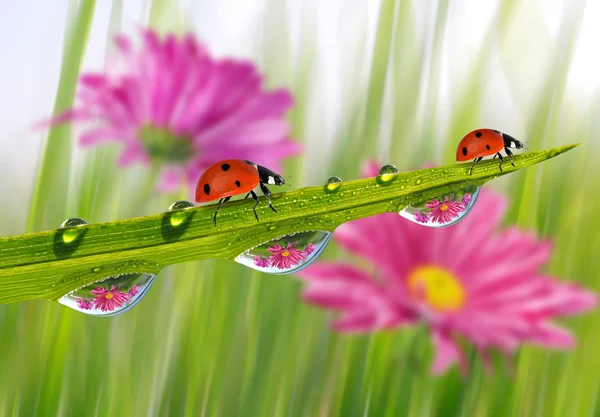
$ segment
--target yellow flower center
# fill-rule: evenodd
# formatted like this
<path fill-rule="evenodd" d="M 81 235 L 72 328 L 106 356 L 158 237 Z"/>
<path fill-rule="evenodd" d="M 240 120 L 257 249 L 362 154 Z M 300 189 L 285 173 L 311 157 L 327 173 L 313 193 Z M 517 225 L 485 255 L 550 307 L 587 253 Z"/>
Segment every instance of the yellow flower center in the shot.
<path fill-rule="evenodd" d="M 465 304 L 465 291 L 463 286 L 456 276 L 446 269 L 436 266 L 429 265 L 416 268 L 410 274 L 408 278 L 408 286 L 412 296 L 416 299 L 426 302 L 432 309 L 443 312 L 459 310 Z"/>
<path fill-rule="evenodd" d="M 282 252 L 281 255 L 285 257 L 289 256 L 290 254 L 290 252 L 286 250 L 287 251 Z"/>
<path fill-rule="evenodd" d="M 113 294 L 111 293 L 109 293 L 105 295 L 106 300 L 107 299 L 109 299 L 113 298 Z"/>
<path fill-rule="evenodd" d="M 448 205 L 447 204 L 443 204 L 440 206 L 440 210 L 444 211 L 448 209 Z"/>

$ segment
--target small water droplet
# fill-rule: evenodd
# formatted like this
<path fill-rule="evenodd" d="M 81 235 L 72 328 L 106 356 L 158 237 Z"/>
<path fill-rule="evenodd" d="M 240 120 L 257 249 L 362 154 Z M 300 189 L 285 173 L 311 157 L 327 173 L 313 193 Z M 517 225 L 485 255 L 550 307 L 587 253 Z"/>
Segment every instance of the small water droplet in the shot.
<path fill-rule="evenodd" d="M 284 236 L 264 243 L 244 252 L 236 257 L 235 261 L 241 264 L 260 271 L 272 274 L 286 274 L 300 271 L 308 266 L 318 258 L 325 248 L 333 235 L 329 232 L 321 231 L 307 231 Z"/>
<path fill-rule="evenodd" d="M 104 279 L 76 290 L 60 298 L 58 301 L 61 304 L 88 315 L 105 317 L 118 315 L 134 307 L 147 293 L 157 276 L 156 275 L 147 273 L 131 273 L 108 277 Z"/>
<path fill-rule="evenodd" d="M 93 269 L 92 267 L 92 272 L 97 273 L 95 272 L 99 272 L 103 269 L 100 267 L 94 267 Z"/>
<path fill-rule="evenodd" d="M 342 180 L 338 177 L 335 176 L 328 179 L 324 187 L 325 192 L 329 194 L 338 192 L 341 186 L 342 182 Z"/>
<path fill-rule="evenodd" d="M 66 220 L 61 224 L 61 228 L 66 228 L 60 232 L 62 241 L 63 243 L 68 244 L 72 243 L 80 237 L 82 237 L 85 233 L 86 229 L 80 228 L 80 226 L 87 225 L 87 221 L 82 218 L 74 217 Z"/>
<path fill-rule="evenodd" d="M 169 207 L 169 211 L 181 210 L 191 208 L 195 207 L 193 206 L 195 205 L 191 202 L 186 200 L 180 200 L 182 201 L 177 201 L 170 205 Z"/>
<path fill-rule="evenodd" d="M 272 231 L 276 229 L 276 226 L 272 225 L 267 228 L 269 229 L 267 230 Z"/>
<path fill-rule="evenodd" d="M 422 179 L 417 179 L 416 182 L 417 186 L 418 185 L 422 183 Z"/>
<path fill-rule="evenodd" d="M 466 184 L 457 187 L 454 191 L 421 203 L 411 206 L 404 206 L 402 199 L 399 203 L 400 210 L 399 214 L 403 217 L 411 221 L 424 226 L 438 228 L 452 225 L 463 219 L 470 211 L 474 205 L 480 191 L 480 187 L 475 184 Z"/>
<path fill-rule="evenodd" d="M 77 217 L 72 217 L 74 218 L 69 218 L 62 223 L 61 226 L 62 228 L 76 226 L 86 225 L 87 221 L 85 219 Z"/>
<path fill-rule="evenodd" d="M 376 178 L 377 183 L 381 185 L 387 185 L 391 184 L 398 174 L 398 169 L 393 165 L 385 165 L 379 170 L 379 174 Z"/>

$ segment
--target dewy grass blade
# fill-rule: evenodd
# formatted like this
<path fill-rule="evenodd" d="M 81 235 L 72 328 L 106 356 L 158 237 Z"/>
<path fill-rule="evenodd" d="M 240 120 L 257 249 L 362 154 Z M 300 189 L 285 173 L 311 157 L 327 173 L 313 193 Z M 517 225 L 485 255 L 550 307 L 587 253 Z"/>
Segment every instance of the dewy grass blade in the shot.
<path fill-rule="evenodd" d="M 0 303 L 12 302 L 38 298 L 55 299 L 75 289 L 113 275 L 136 272 L 158 273 L 165 266 L 182 262 L 216 258 L 233 258 L 255 245 L 292 233 L 314 230 L 331 231 L 345 222 L 388 212 L 397 212 L 405 207 L 451 192 L 466 182 L 480 185 L 492 179 L 552 158 L 577 146 L 571 145 L 553 149 L 528 153 L 514 157 L 515 168 L 505 163 L 503 172 L 498 171 L 498 160 L 488 160 L 479 164 L 470 177 L 468 173 L 471 163 L 400 173 L 392 180 L 381 186 L 375 178 L 369 178 L 343 182 L 335 193 L 326 193 L 323 186 L 310 187 L 273 195 L 273 203 L 279 212 L 274 214 L 264 202 L 257 207 L 261 221 L 256 223 L 251 207 L 254 202 L 245 200 L 230 203 L 220 212 L 217 227 L 213 224 L 214 205 L 206 206 L 113 222 L 86 225 L 0 239 Z"/>
<path fill-rule="evenodd" d="M 50 129 L 37 178 L 27 222 L 27 231 L 39 229 L 43 224 L 44 208 L 51 210 L 49 216 L 51 221 L 63 216 L 66 202 L 66 196 L 72 152 L 71 128 L 67 126 L 55 126 Z M 76 83 L 91 27 L 95 6 L 95 0 L 84 0 L 79 7 L 73 27 L 67 31 L 59 85 L 53 113 L 57 114 L 72 105 L 74 99 Z M 50 201 L 50 190 L 52 190 L 52 197 Z"/>

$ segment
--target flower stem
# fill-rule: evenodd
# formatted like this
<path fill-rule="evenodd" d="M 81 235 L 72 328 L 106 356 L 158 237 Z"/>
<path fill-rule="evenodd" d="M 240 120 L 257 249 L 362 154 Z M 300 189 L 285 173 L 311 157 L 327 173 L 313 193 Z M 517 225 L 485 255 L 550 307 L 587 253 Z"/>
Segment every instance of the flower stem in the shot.
<path fill-rule="evenodd" d="M 55 299 L 75 289 L 116 274 L 141 272 L 157 274 L 164 267 L 176 263 L 214 258 L 234 258 L 249 248 L 288 234 L 314 230 L 333 232 L 338 226 L 346 222 L 387 212 L 397 212 L 408 206 L 452 192 L 466 183 L 480 185 L 492 179 L 552 158 L 578 145 L 569 146 L 514 156 L 515 167 L 506 164 L 501 173 L 498 169 L 498 162 L 494 160 L 482 161 L 469 176 L 470 163 L 401 173 L 381 184 L 375 177 L 344 182 L 332 193 L 323 186 L 309 187 L 272 195 L 272 202 L 278 213 L 272 212 L 263 199 L 257 209 L 261 222 L 256 222 L 252 209 L 254 201 L 244 200 L 232 202 L 220 211 L 216 228 L 212 221 L 216 205 L 206 206 L 113 222 L 86 225 L 68 229 L 52 230 L 0 239 L 0 304 L 38 298 Z"/>

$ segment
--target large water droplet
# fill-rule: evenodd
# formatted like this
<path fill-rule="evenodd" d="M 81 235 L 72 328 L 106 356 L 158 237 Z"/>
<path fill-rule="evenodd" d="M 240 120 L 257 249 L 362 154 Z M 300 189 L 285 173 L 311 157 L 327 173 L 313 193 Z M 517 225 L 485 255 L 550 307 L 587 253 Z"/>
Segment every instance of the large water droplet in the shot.
<path fill-rule="evenodd" d="M 342 181 L 339 177 L 334 176 L 328 179 L 324 187 L 325 192 L 329 194 L 334 193 L 336 193 L 340 189 Z"/>
<path fill-rule="evenodd" d="M 323 231 L 307 231 L 287 235 L 270 241 L 257 246 L 241 254 L 235 258 L 235 261 L 241 264 L 257 270 L 272 274 L 286 274 L 300 271 L 308 266 L 317 259 L 324 249 L 331 238 L 332 233 Z"/>
<path fill-rule="evenodd" d="M 391 184 L 396 177 L 398 173 L 398 169 L 393 165 L 383 165 L 379 171 L 378 175 L 376 178 L 377 182 L 381 185 L 387 185 Z"/>
<path fill-rule="evenodd" d="M 132 273 L 113 276 L 76 290 L 62 297 L 57 302 L 78 311 L 89 315 L 106 317 L 118 315 L 134 307 L 147 293 L 157 276 L 147 273 Z"/>
<path fill-rule="evenodd" d="M 418 204 L 413 206 L 406 207 L 399 211 L 400 215 L 405 218 L 421 225 L 429 227 L 443 227 L 453 225 L 465 217 L 472 208 L 479 194 L 480 188 L 474 184 L 466 184 L 457 188 L 452 192 Z"/>

